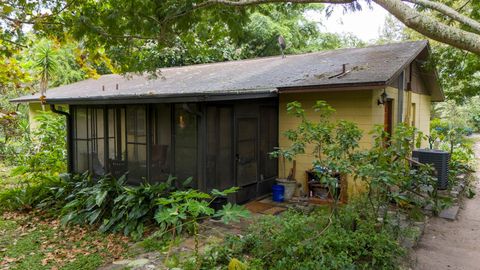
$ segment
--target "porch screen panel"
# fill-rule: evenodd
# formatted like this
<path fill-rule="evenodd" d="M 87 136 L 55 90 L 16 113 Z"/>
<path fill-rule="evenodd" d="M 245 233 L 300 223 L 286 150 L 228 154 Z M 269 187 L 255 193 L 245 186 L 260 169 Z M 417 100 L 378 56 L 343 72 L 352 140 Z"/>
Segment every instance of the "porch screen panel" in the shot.
<path fill-rule="evenodd" d="M 88 143 L 87 129 L 88 123 L 87 118 L 88 116 L 86 108 L 80 107 L 74 107 L 72 111 L 74 123 L 73 138 L 74 171 L 74 172 L 78 173 L 82 173 L 89 170 Z"/>
<path fill-rule="evenodd" d="M 125 115 L 125 108 L 119 107 L 115 107 L 113 108 L 109 108 L 108 113 L 108 168 L 109 172 L 115 177 L 120 177 L 127 172 L 126 155 L 126 130 L 125 126 L 126 122 Z"/>
<path fill-rule="evenodd" d="M 278 164 L 277 159 L 270 158 L 269 153 L 273 152 L 274 148 L 278 146 L 278 129 L 277 108 L 274 106 L 261 106 L 260 109 L 260 164 L 260 170 L 261 178 L 265 179 L 274 178 L 277 176 L 278 168 Z"/>
<path fill-rule="evenodd" d="M 147 156 L 146 147 L 147 136 L 146 127 L 146 107 L 142 105 L 136 105 L 134 106 L 127 106 L 126 113 L 127 120 L 126 127 L 127 159 L 127 163 L 129 174 L 128 178 L 131 183 L 138 183 L 144 181 L 147 175 L 147 164 L 146 160 Z"/>
<path fill-rule="evenodd" d="M 230 107 L 221 107 L 211 106 L 207 108 L 207 135 L 206 160 L 207 164 L 206 169 L 206 187 L 209 191 L 214 188 L 219 189 L 225 189 L 234 185 L 233 170 L 233 117 L 233 109 Z"/>
<path fill-rule="evenodd" d="M 89 144 L 91 156 L 90 164 L 91 172 L 96 176 L 100 176 L 106 174 L 105 157 L 105 137 L 104 114 L 104 108 L 90 108 L 89 111 L 89 115 L 88 119 L 90 120 L 89 127 Z"/>
<path fill-rule="evenodd" d="M 174 174 L 178 179 L 183 180 L 189 177 L 193 177 L 196 180 L 197 176 L 197 121 L 196 112 L 197 108 L 195 104 L 175 104 L 175 130 L 174 128 L 175 135 L 174 142 L 175 140 L 174 149 L 175 172 Z M 193 181 L 191 186 L 196 187 L 196 181 L 194 181 Z"/>
<path fill-rule="evenodd" d="M 97 176 L 105 174 L 105 137 L 104 116 L 104 112 L 103 108 L 87 107 L 74 107 L 72 109 L 74 124 L 73 140 L 74 172 L 81 173 L 88 171 L 95 176 Z"/>
<path fill-rule="evenodd" d="M 151 163 L 150 177 L 152 182 L 166 181 L 171 172 L 170 170 L 171 166 L 172 138 L 171 104 L 159 104 L 152 108 L 151 115 L 152 125 L 151 123 L 152 130 Z"/>

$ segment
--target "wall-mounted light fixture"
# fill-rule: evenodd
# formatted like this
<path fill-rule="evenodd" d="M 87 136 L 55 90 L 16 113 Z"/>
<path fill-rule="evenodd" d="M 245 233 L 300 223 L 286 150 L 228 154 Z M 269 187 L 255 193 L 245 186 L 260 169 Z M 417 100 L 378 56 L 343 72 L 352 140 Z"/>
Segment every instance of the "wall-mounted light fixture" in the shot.
<path fill-rule="evenodd" d="M 388 96 L 385 90 L 385 88 L 383 93 L 382 93 L 377 101 L 377 105 L 384 105 L 388 100 Z"/>

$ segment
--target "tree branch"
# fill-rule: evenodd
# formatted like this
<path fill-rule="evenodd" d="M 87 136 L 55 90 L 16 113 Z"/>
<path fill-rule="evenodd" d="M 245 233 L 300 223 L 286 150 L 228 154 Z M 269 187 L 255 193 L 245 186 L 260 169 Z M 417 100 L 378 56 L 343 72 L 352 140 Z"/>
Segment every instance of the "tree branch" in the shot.
<path fill-rule="evenodd" d="M 444 15 L 449 17 L 462 24 L 468 26 L 477 33 L 480 33 L 480 23 L 460 13 L 454 9 L 444 4 L 439 2 L 435 2 L 428 0 L 405 0 L 403 1 L 416 4 L 439 12 Z"/>
<path fill-rule="evenodd" d="M 291 1 L 281 0 L 236 0 L 238 1 L 232 0 L 208 0 L 204 2 L 199 4 L 195 7 L 209 6 L 210 5 L 219 4 L 231 6 L 244 6 L 264 4 L 273 3 L 286 3 L 288 2 L 301 4 L 314 3 L 318 3 L 341 4 L 346 4 L 355 2 L 357 0 L 295 0 Z"/>
<path fill-rule="evenodd" d="M 480 35 L 447 25 L 431 17 L 427 14 L 422 13 L 409 6 L 401 1 L 410 2 L 416 1 L 427 5 L 434 6 L 445 11 L 452 16 L 458 17 L 460 22 L 465 23 L 470 26 L 472 23 L 471 19 L 466 17 L 458 12 L 446 6 L 439 6 L 429 0 L 371 0 L 384 8 L 408 27 L 434 40 L 480 55 Z M 214 5 L 237 6 L 244 6 L 274 3 L 287 3 L 287 2 L 299 4 L 316 3 L 347 4 L 356 2 L 358 0 L 207 0 L 194 6 L 189 11 L 208 7 Z M 477 22 L 472 25 L 476 26 Z M 476 27 L 471 28 L 480 29 Z"/>
<path fill-rule="evenodd" d="M 480 55 L 480 35 L 476 34 L 443 24 L 437 20 L 410 7 L 400 0 L 372 0 L 381 6 L 403 23 L 408 27 L 428 37 L 443 43 Z"/>

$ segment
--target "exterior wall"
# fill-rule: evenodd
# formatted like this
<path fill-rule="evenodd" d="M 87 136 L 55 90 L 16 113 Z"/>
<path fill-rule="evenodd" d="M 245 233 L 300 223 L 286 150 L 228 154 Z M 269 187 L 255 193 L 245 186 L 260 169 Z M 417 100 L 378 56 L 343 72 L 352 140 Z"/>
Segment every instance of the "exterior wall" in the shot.
<path fill-rule="evenodd" d="M 372 127 L 375 125 L 384 125 L 384 112 L 385 108 L 381 105 L 378 105 L 377 101 L 384 90 L 383 89 L 377 89 L 372 91 L 371 107 L 372 113 Z M 386 87 L 385 91 L 387 94 L 388 98 L 393 99 L 393 127 L 398 123 L 398 89 L 391 87 Z M 405 110 L 402 111 L 405 113 Z M 404 99 L 405 102 L 405 96 Z"/>
<path fill-rule="evenodd" d="M 423 134 L 428 135 L 430 134 L 430 129 L 431 107 L 431 96 L 412 92 L 410 100 L 412 104 L 415 104 L 415 106 L 411 106 L 410 109 L 412 111 L 414 107 L 416 111 L 411 113 L 410 122 L 414 126 L 420 130 Z M 428 143 L 425 139 L 422 143 L 422 147 L 428 147 Z M 405 101 L 405 110 L 406 112 L 408 104 Z M 407 98 L 404 99 L 407 101 Z"/>
<path fill-rule="evenodd" d="M 35 129 L 38 125 L 38 124 L 35 120 L 35 118 L 38 114 L 38 112 L 43 110 L 41 104 L 38 102 L 32 102 L 28 104 L 29 108 L 29 116 L 30 130 L 31 130 Z M 68 105 L 56 105 L 57 109 L 61 107 L 62 110 L 67 111 L 68 111 Z M 45 105 L 45 111 L 50 111 L 50 105 Z"/>
<path fill-rule="evenodd" d="M 293 94 L 295 93 L 280 94 L 279 103 L 279 147 L 287 147 L 291 144 L 283 135 L 284 132 L 297 126 L 299 122 L 297 118 L 287 115 L 286 107 L 289 102 L 297 101 L 302 103 L 308 117 L 314 119 L 319 117 L 313 110 L 312 107 L 317 100 L 324 100 L 334 108 L 336 112 L 333 116 L 332 120 L 347 120 L 355 122 L 363 130 L 363 137 L 360 141 L 360 148 L 367 148 L 372 145 L 373 140 L 369 133 L 375 125 L 384 125 L 384 106 L 378 105 L 377 101 L 384 90 L 382 89 L 368 90 L 335 91 L 327 92 L 305 93 Z M 408 109 L 413 108 L 407 105 L 408 102 L 415 103 L 416 110 L 414 124 L 425 134 L 429 134 L 430 112 L 430 96 L 406 91 L 405 90 L 403 100 L 403 115 L 402 119 L 404 119 Z M 302 191 L 307 193 L 307 177 L 305 171 L 312 168 L 312 148 L 308 147 L 305 154 L 296 157 L 296 168 L 295 177 L 302 186 Z M 393 99 L 393 126 L 398 125 L 398 90 L 393 87 L 387 87 L 385 90 L 389 98 Z M 352 176 L 347 176 L 348 192 L 348 197 L 351 197 L 366 189 L 359 181 L 355 181 Z M 279 178 L 289 174 L 292 164 L 287 162 L 285 172 L 281 161 L 279 161 Z M 428 144 L 425 140 L 424 145 Z"/>
<path fill-rule="evenodd" d="M 410 118 L 409 123 L 412 124 L 426 135 L 429 135 L 429 131 L 431 111 L 431 97 L 428 95 L 412 92 L 404 91 L 403 104 L 403 114 L 402 118 L 404 122 L 406 119 L 407 112 L 410 111 Z M 384 124 L 384 110 L 383 106 L 376 106 L 377 99 L 383 91 L 382 89 L 373 90 L 372 102 L 373 101 L 372 107 L 373 113 L 372 120 L 373 118 L 373 124 Z M 398 89 L 389 86 L 386 90 L 388 97 L 393 99 L 393 120 L 394 126 L 398 124 L 398 119 L 397 115 L 398 111 Z M 422 147 L 427 147 L 427 141 L 422 142 Z M 413 112 L 413 107 L 409 104 L 415 104 L 415 112 Z M 415 119 L 411 119 L 414 114 Z"/>
<path fill-rule="evenodd" d="M 284 132 L 297 126 L 299 122 L 297 118 L 287 115 L 286 108 L 287 104 L 294 101 L 301 102 L 303 107 L 306 111 L 307 116 L 314 119 L 319 117 L 313 110 L 312 107 L 317 100 L 324 100 L 337 111 L 333 116 L 332 120 L 348 120 L 357 123 L 363 132 L 363 137 L 360 142 L 360 147 L 367 148 L 372 144 L 372 140 L 368 133 L 373 128 L 373 120 L 377 117 L 374 113 L 377 107 L 384 109 L 376 104 L 378 96 L 372 95 L 376 91 L 368 90 L 338 91 L 326 92 L 306 93 L 296 94 L 292 93 L 286 94 L 280 94 L 279 101 L 279 147 L 287 147 L 291 144 L 283 135 Z M 296 168 L 295 177 L 302 186 L 303 193 L 307 191 L 307 180 L 306 171 L 312 168 L 312 149 L 310 146 L 305 153 L 296 157 Z M 348 189 L 348 197 L 363 189 L 363 187 L 351 177 L 347 177 Z M 285 174 L 282 162 L 279 160 L 279 175 L 281 178 Z M 292 165 L 287 162 L 286 169 L 287 176 Z"/>

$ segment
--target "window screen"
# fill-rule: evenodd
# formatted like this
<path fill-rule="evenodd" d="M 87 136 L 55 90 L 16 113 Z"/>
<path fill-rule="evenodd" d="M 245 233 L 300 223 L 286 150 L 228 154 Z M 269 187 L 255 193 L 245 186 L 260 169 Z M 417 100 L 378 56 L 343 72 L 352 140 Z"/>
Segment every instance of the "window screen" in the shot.
<path fill-rule="evenodd" d="M 102 175 L 106 173 L 105 158 L 105 138 L 104 115 L 104 108 L 99 108 L 76 107 L 72 109 L 74 121 L 74 135 L 73 139 L 74 171 L 78 173 L 82 173 L 88 170 L 94 175 Z"/>
<path fill-rule="evenodd" d="M 207 128 L 206 167 L 206 187 L 209 191 L 214 188 L 221 189 L 225 189 L 234 186 L 233 169 L 233 109 L 229 107 L 208 106 L 207 109 Z"/>
<path fill-rule="evenodd" d="M 277 160 L 270 158 L 269 153 L 274 151 L 274 148 L 278 146 L 277 115 L 277 108 L 273 106 L 261 106 L 260 109 L 260 151 L 260 172 L 263 176 L 264 179 L 273 178 L 277 177 L 277 168 L 278 164 Z"/>
<path fill-rule="evenodd" d="M 127 172 L 126 155 L 126 147 L 125 108 L 121 107 L 116 107 L 112 108 L 109 108 L 108 113 L 108 166 L 109 172 L 116 178 L 120 177 Z"/>
<path fill-rule="evenodd" d="M 135 183 L 139 183 L 145 180 L 147 175 L 147 148 L 146 150 L 147 142 L 146 108 L 144 105 L 126 106 L 126 133 L 127 155 L 127 160 L 129 175 L 129 181 Z"/>
<path fill-rule="evenodd" d="M 152 107 L 151 116 L 152 137 L 151 141 L 152 143 L 151 148 L 150 177 L 153 182 L 163 181 L 167 180 L 170 173 L 171 164 L 171 154 L 172 150 L 171 143 L 172 139 L 171 116 L 171 104 L 159 104 Z"/>
<path fill-rule="evenodd" d="M 175 175 L 178 179 L 183 180 L 189 177 L 196 179 L 197 175 L 197 119 L 196 114 L 197 106 L 194 104 L 175 104 L 175 115 L 174 119 L 175 135 L 174 143 L 175 159 Z M 195 180 L 191 183 L 195 186 Z"/>

